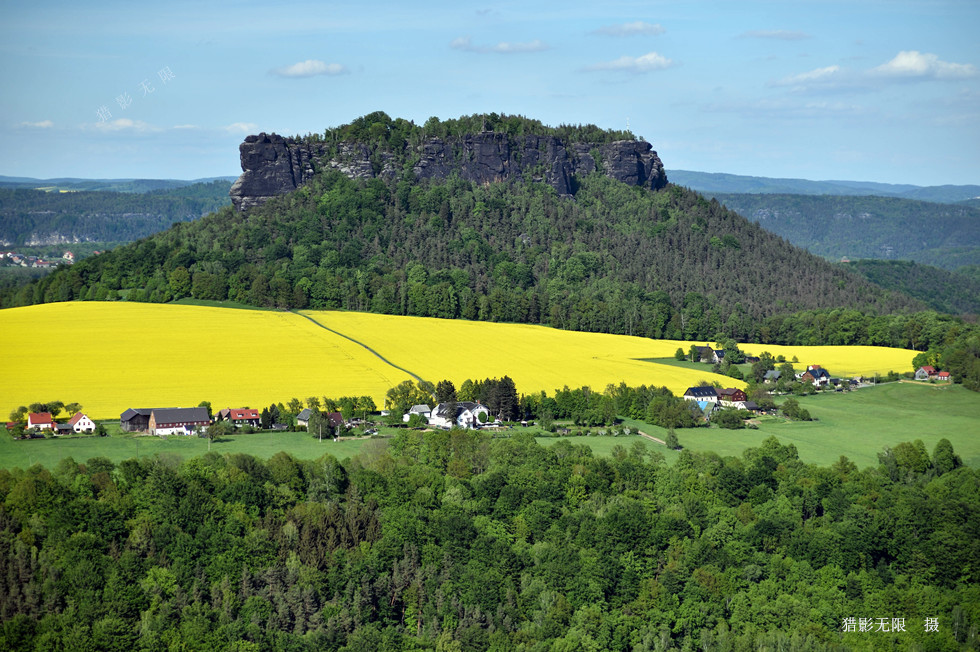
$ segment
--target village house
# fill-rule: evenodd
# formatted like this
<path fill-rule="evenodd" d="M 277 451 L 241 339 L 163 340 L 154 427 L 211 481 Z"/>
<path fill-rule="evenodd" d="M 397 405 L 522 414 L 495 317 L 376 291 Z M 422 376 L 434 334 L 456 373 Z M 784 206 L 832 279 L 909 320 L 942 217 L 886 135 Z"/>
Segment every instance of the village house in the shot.
<path fill-rule="evenodd" d="M 259 410 L 248 408 L 234 409 L 226 408 L 219 411 L 218 416 L 219 420 L 227 420 L 236 427 L 247 425 L 255 427 L 260 427 L 260 415 Z"/>
<path fill-rule="evenodd" d="M 407 413 L 403 415 L 403 422 L 408 422 L 413 414 L 417 414 L 424 418 L 428 421 L 431 416 L 432 409 L 427 404 L 419 404 L 411 407 Z"/>
<path fill-rule="evenodd" d="M 935 377 L 937 373 L 936 369 L 930 365 L 926 365 L 919 368 L 915 373 L 915 380 L 927 380 L 931 379 Z"/>
<path fill-rule="evenodd" d="M 336 429 L 345 425 L 345 421 L 341 412 L 330 412 L 326 414 L 326 419 L 329 424 L 331 428 Z"/>
<path fill-rule="evenodd" d="M 95 431 L 96 425 L 88 416 L 80 412 L 77 412 L 71 417 L 67 423 L 75 433 L 80 433 L 87 432 L 91 433 Z"/>
<path fill-rule="evenodd" d="M 778 382 L 781 376 L 781 370 L 772 369 L 765 372 L 763 380 L 767 383 L 773 383 Z"/>
<path fill-rule="evenodd" d="M 708 386 L 700 386 L 696 387 L 689 387 L 683 395 L 684 400 L 695 401 L 701 410 L 707 414 L 709 410 L 716 406 L 718 402 L 718 392 L 714 387 Z"/>
<path fill-rule="evenodd" d="M 29 413 L 27 423 L 27 429 L 55 429 L 55 424 L 52 415 L 48 412 L 43 412 L 41 413 Z"/>
<path fill-rule="evenodd" d="M 308 427 L 310 419 L 312 415 L 312 410 L 309 408 L 304 408 L 296 417 L 296 422 L 297 426 Z"/>
<path fill-rule="evenodd" d="M 717 390 L 718 400 L 721 405 L 727 407 L 734 407 L 744 409 L 747 400 L 747 396 L 744 391 L 738 388 L 725 388 Z"/>
<path fill-rule="evenodd" d="M 155 435 L 192 435 L 198 432 L 205 432 L 210 423 L 207 409 L 203 407 L 195 407 L 191 408 L 175 408 L 153 409 L 149 419 L 149 433 Z"/>
<path fill-rule="evenodd" d="M 702 347 L 696 347 L 695 361 L 699 361 L 703 363 L 714 362 L 715 351 L 710 347 L 704 346 Z"/>
<path fill-rule="evenodd" d="M 806 371 L 801 374 L 799 378 L 800 382 L 811 383 L 814 387 L 824 386 L 828 384 L 830 380 L 830 374 L 819 365 L 809 365 Z"/>
<path fill-rule="evenodd" d="M 472 429 L 477 427 L 482 423 L 490 421 L 490 413 L 486 407 L 478 403 L 464 401 L 455 403 L 455 415 L 447 414 L 450 404 L 440 403 L 433 409 L 429 420 L 430 424 L 440 427 L 449 428 L 455 426 Z M 486 415 L 483 422 L 479 419 L 481 413 Z"/>
<path fill-rule="evenodd" d="M 941 371 L 937 373 L 936 377 L 939 382 L 949 382 L 951 379 L 951 374 L 947 371 Z"/>

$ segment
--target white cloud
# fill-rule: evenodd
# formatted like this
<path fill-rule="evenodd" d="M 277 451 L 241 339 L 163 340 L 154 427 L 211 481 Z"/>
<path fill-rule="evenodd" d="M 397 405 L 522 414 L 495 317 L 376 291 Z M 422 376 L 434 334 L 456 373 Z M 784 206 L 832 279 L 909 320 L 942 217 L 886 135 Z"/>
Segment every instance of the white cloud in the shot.
<path fill-rule="evenodd" d="M 839 79 L 841 71 L 840 67 L 836 65 L 832 65 L 788 77 L 773 83 L 774 86 L 791 86 L 798 87 L 816 84 L 827 83 Z"/>
<path fill-rule="evenodd" d="M 237 122 L 224 127 L 225 130 L 231 133 L 254 133 L 258 131 L 258 125 L 254 123 L 241 122 Z"/>
<path fill-rule="evenodd" d="M 55 124 L 50 120 L 41 120 L 43 121 L 31 122 L 23 122 L 19 125 L 22 127 L 35 128 L 52 128 Z"/>
<path fill-rule="evenodd" d="M 868 70 L 855 70 L 833 65 L 794 75 L 769 83 L 775 87 L 789 87 L 795 92 L 834 91 L 866 91 L 878 89 L 889 83 L 922 80 L 953 80 L 977 76 L 977 68 L 971 64 L 950 63 L 940 60 L 937 55 L 915 51 L 903 51 L 886 63 Z"/>
<path fill-rule="evenodd" d="M 172 128 L 176 130 L 191 130 L 200 128 L 196 125 L 190 124 L 182 124 L 178 125 L 174 125 Z"/>
<path fill-rule="evenodd" d="M 159 131 L 159 128 L 153 126 L 145 122 L 126 118 L 119 118 L 119 119 L 103 121 L 95 124 L 95 128 L 101 130 L 110 132 L 119 131 L 127 131 L 142 132 Z"/>
<path fill-rule="evenodd" d="M 656 52 L 651 52 L 638 57 L 623 56 L 613 61 L 597 63 L 587 67 L 586 71 L 622 71 L 636 73 L 644 73 L 668 68 L 674 65 L 673 61 L 663 56 Z"/>
<path fill-rule="evenodd" d="M 922 53 L 913 50 L 899 52 L 893 59 L 871 70 L 872 74 L 885 77 L 904 78 L 958 79 L 975 76 L 977 72 L 976 67 L 971 64 L 965 64 L 946 62 L 939 59 L 938 55 L 929 53 Z"/>
<path fill-rule="evenodd" d="M 334 76 L 348 73 L 348 71 L 345 66 L 337 63 L 327 63 L 323 61 L 310 59 L 305 61 L 300 62 L 273 70 L 272 73 L 281 77 L 294 78 L 303 78 L 321 75 Z"/>
<path fill-rule="evenodd" d="M 473 44 L 469 36 L 455 38 L 450 44 L 450 48 L 465 51 L 479 53 L 493 53 L 506 54 L 538 52 L 548 50 L 549 46 L 541 40 L 536 39 L 532 41 L 520 43 L 502 42 L 490 46 Z"/>
<path fill-rule="evenodd" d="M 800 31 L 786 30 L 751 30 L 741 34 L 740 37 L 745 38 L 754 38 L 791 41 L 809 39 L 810 35 Z"/>
<path fill-rule="evenodd" d="M 659 24 L 652 24 L 641 21 L 634 21 L 621 24 L 604 26 L 597 29 L 592 33 L 607 36 L 620 37 L 646 35 L 647 36 L 653 36 L 663 34 L 666 30 Z"/>

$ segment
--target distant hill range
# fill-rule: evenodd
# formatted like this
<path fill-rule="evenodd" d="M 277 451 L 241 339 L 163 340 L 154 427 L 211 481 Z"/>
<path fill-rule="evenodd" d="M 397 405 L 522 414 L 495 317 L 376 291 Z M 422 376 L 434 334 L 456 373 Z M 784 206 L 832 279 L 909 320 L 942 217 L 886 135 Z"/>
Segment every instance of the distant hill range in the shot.
<path fill-rule="evenodd" d="M 35 187 L 13 187 L 0 185 L 0 245 L 7 247 L 38 246 L 86 242 L 127 242 L 139 239 L 168 228 L 174 223 L 193 220 L 230 204 L 229 191 L 231 184 L 229 180 L 214 180 L 206 182 L 182 182 L 167 180 L 107 180 L 93 181 L 75 180 L 63 186 L 115 188 L 112 190 L 40 190 Z M 36 181 L 42 184 L 68 180 Z M 138 191 L 134 188 L 149 188 Z"/>
<path fill-rule="evenodd" d="M 720 202 L 752 221 L 817 255 L 833 260 L 867 258 L 886 260 L 910 260 L 951 270 L 967 265 L 980 264 L 980 209 L 960 204 L 946 204 L 879 196 L 840 196 L 708 193 Z"/>
<path fill-rule="evenodd" d="M 240 148 L 243 172 L 231 193 L 236 205 L 55 272 L 33 285 L 4 294 L 4 305 L 75 299 L 114 299 L 165 302 L 185 297 L 284 308 L 311 307 L 464 319 L 548 324 L 565 329 L 715 341 L 718 336 L 757 340 L 766 317 L 802 310 L 848 308 L 885 312 L 923 309 L 922 302 L 882 289 L 840 267 L 796 247 L 733 212 L 678 185 L 666 185 L 661 162 L 649 144 L 626 133 L 603 131 L 591 125 L 549 127 L 519 116 L 478 115 L 418 125 L 376 112 L 343 126 L 298 139 L 269 134 L 248 137 Z M 482 356 L 479 340 L 471 353 Z"/>
<path fill-rule="evenodd" d="M 38 179 L 26 177 L 12 177 L 0 175 L 0 188 L 38 189 L 51 192 L 86 191 L 103 191 L 129 193 L 145 193 L 155 191 L 163 191 L 180 188 L 196 184 L 207 184 L 215 181 L 233 183 L 237 177 L 214 177 L 191 180 L 159 179 L 92 179 L 70 178 Z"/>
<path fill-rule="evenodd" d="M 980 201 L 980 185 L 960 185 L 922 186 L 855 181 L 815 181 L 802 179 L 757 177 L 722 173 L 710 173 L 668 169 L 667 173 L 672 183 L 687 187 L 707 195 L 724 194 L 776 194 L 849 196 L 860 195 L 871 195 L 883 197 L 894 197 L 944 203 L 973 202 Z"/>

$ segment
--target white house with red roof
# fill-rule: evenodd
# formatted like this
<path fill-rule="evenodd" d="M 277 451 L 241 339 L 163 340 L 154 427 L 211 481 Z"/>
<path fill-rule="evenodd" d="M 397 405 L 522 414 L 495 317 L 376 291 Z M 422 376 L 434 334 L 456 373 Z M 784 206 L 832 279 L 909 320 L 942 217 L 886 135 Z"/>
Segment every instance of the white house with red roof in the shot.
<path fill-rule="evenodd" d="M 243 408 L 241 409 L 228 409 L 228 418 L 233 425 L 237 426 L 250 425 L 258 428 L 260 424 L 260 414 L 258 409 Z"/>
<path fill-rule="evenodd" d="M 68 422 L 74 432 L 78 433 L 95 431 L 96 425 L 88 416 L 80 412 L 78 412 L 71 417 Z"/>
<path fill-rule="evenodd" d="M 947 382 L 951 380 L 951 374 L 947 371 L 939 371 L 936 376 L 938 381 L 943 382 Z"/>
<path fill-rule="evenodd" d="M 41 413 L 29 413 L 27 423 L 27 428 L 30 429 L 34 428 L 41 429 L 54 429 L 55 425 L 52 416 L 49 412 L 43 412 Z"/>
<path fill-rule="evenodd" d="M 936 369 L 930 365 L 926 365 L 919 368 L 915 373 L 915 379 L 920 380 L 927 380 L 935 377 L 937 373 Z"/>

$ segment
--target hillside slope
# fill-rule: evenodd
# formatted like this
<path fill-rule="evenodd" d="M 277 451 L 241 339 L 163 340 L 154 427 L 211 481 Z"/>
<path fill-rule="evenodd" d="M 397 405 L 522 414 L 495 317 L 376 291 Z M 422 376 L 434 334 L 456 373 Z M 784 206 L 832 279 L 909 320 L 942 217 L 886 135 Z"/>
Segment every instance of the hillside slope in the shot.
<path fill-rule="evenodd" d="M 904 199 L 869 196 L 850 197 L 771 194 L 715 194 L 715 198 L 729 208 L 812 253 L 832 259 L 848 258 L 905 259 L 953 270 L 960 266 L 980 263 L 980 210 L 964 205 L 942 204 Z"/>
<path fill-rule="evenodd" d="M 336 130 L 325 152 L 364 147 L 388 174 L 352 179 L 326 158 L 312 163 L 316 171 L 298 190 L 271 198 L 242 214 L 230 208 L 79 264 L 5 298 L 6 305 L 75 299 L 103 299 L 125 294 L 130 300 L 163 302 L 187 296 L 217 300 L 229 299 L 260 306 L 365 310 L 379 313 L 547 324 L 566 329 L 685 339 L 753 338 L 762 317 L 796 310 L 845 307 L 886 312 L 921 307 L 916 301 L 887 292 L 792 245 L 718 204 L 677 186 L 658 191 L 620 182 L 603 174 L 577 172 L 570 181 L 575 195 L 565 196 L 531 169 L 497 182 L 473 182 L 450 170 L 445 178 L 419 178 L 415 168 L 423 152 L 410 144 L 415 132 L 395 138 L 397 121 Z M 586 128 L 564 138 L 565 150 L 593 142 L 585 151 L 601 152 L 602 139 Z M 526 139 L 537 123 L 500 122 Z M 335 140 L 365 131 L 381 136 L 348 142 Z M 429 123 L 430 133 L 446 127 Z M 607 143 L 620 136 L 605 134 Z"/>
<path fill-rule="evenodd" d="M 980 281 L 963 274 L 951 272 L 931 266 L 905 261 L 859 260 L 847 264 L 848 269 L 887 289 L 900 292 L 921 300 L 934 310 L 950 314 L 975 315 L 980 314 Z"/>

